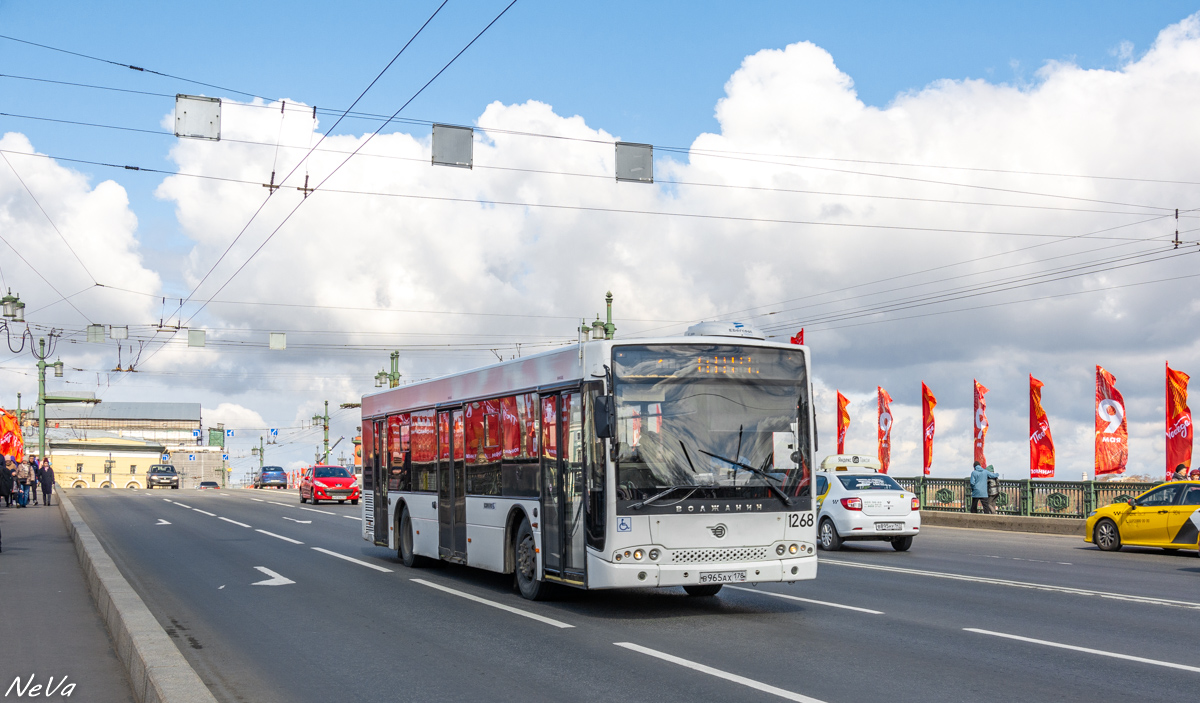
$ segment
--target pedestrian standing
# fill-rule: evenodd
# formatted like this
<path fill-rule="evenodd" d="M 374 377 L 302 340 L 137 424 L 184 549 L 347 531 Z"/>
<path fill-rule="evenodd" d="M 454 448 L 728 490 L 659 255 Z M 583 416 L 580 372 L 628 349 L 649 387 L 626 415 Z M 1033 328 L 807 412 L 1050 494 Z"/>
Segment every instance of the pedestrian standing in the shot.
<path fill-rule="evenodd" d="M 43 504 L 48 507 L 51 506 L 51 497 L 52 491 L 55 481 L 54 472 L 48 458 L 42 462 L 43 467 L 41 473 L 41 485 L 43 497 Z"/>
<path fill-rule="evenodd" d="M 999 479 L 998 474 L 984 468 L 980 463 L 976 462 L 970 478 L 970 482 L 972 489 L 972 499 L 970 513 L 978 513 L 978 505 L 982 504 L 984 513 L 993 515 L 994 511 L 988 491 L 988 479 Z"/>
<path fill-rule="evenodd" d="M 16 471 L 17 483 L 17 498 L 18 506 L 22 508 L 27 507 L 29 498 L 29 487 L 32 480 L 32 470 L 27 462 L 22 462 L 17 465 Z"/>
<path fill-rule="evenodd" d="M 1181 463 L 1177 467 L 1172 476 L 1171 480 L 1174 481 L 1187 480 L 1187 467 Z"/>
<path fill-rule="evenodd" d="M 12 462 L 11 457 L 5 456 L 3 465 L 0 465 L 0 494 L 3 498 L 6 507 L 11 507 L 13 489 L 14 483 L 13 478 L 14 468 Z"/>
<path fill-rule="evenodd" d="M 29 461 L 32 473 L 31 494 L 31 501 L 34 506 L 38 505 L 38 491 L 41 478 L 41 468 L 36 456 L 31 454 Z"/>

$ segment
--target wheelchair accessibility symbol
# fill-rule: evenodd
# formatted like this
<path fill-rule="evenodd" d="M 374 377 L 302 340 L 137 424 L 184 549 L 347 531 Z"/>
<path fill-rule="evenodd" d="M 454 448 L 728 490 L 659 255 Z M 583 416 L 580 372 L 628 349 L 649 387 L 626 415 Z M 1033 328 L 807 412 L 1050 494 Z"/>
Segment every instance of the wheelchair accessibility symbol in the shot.
<path fill-rule="evenodd" d="M 632 532 L 632 517 L 618 517 L 617 530 L 619 532 Z"/>

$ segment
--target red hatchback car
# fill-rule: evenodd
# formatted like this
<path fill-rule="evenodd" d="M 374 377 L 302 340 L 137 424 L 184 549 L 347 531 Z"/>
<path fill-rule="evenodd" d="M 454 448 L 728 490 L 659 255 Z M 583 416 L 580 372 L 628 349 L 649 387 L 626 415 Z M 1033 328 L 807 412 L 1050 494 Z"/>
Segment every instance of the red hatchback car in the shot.
<path fill-rule="evenodd" d="M 299 487 L 300 503 L 311 501 L 314 506 L 323 500 L 336 501 L 343 505 L 347 499 L 354 505 L 358 504 L 360 496 L 360 489 L 352 472 L 341 466 L 316 465 L 308 468 L 303 473 Z"/>

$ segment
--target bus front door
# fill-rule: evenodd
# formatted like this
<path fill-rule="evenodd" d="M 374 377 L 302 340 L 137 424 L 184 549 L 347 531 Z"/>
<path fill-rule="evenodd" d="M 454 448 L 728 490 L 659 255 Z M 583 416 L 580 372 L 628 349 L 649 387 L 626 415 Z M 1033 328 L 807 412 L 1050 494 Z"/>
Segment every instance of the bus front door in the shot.
<path fill-rule="evenodd" d="M 375 450 L 370 467 L 364 467 L 364 471 L 372 471 L 373 493 L 374 543 L 380 546 L 390 546 L 388 542 L 389 535 L 388 472 L 389 453 L 386 421 L 375 421 Z"/>
<path fill-rule="evenodd" d="M 467 551 L 465 496 L 465 467 L 463 447 L 463 414 L 461 410 L 438 411 L 438 441 L 439 445 L 438 486 L 439 557 L 451 561 L 466 563 Z"/>
<path fill-rule="evenodd" d="M 585 510 L 582 409 L 581 394 L 568 392 L 542 397 L 542 548 L 544 569 L 547 578 L 581 586 L 586 583 L 586 535 L 584 527 Z"/>

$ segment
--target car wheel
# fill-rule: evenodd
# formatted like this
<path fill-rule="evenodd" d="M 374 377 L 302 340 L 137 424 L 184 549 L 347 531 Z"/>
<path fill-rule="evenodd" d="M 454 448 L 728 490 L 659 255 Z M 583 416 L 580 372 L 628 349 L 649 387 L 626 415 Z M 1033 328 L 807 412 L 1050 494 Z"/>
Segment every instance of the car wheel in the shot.
<path fill-rule="evenodd" d="M 1099 549 L 1106 551 L 1118 551 L 1121 547 L 1121 541 L 1119 530 L 1114 522 L 1110 519 L 1105 518 L 1101 520 L 1095 525 L 1093 533 L 1093 540 Z"/>
<path fill-rule="evenodd" d="M 529 600 L 540 600 L 545 598 L 549 591 L 549 585 L 537 579 L 537 553 L 535 545 L 534 533 L 527 519 L 523 519 L 514 542 L 514 555 L 515 579 L 518 589 L 523 597 Z"/>
<path fill-rule="evenodd" d="M 683 587 L 688 596 L 697 597 L 708 597 L 715 596 L 722 588 L 722 584 L 707 584 L 703 585 L 685 586 Z"/>
<path fill-rule="evenodd" d="M 359 500 L 357 499 L 353 499 L 352 501 L 351 499 L 351 504 L 356 506 L 357 505 L 359 504 Z"/>
<path fill-rule="evenodd" d="M 149 490 L 151 490 L 155 487 L 152 485 L 147 485 L 146 489 Z"/>
<path fill-rule="evenodd" d="M 411 518 L 408 509 L 403 507 L 399 522 L 397 551 L 399 559 L 405 567 L 414 568 L 422 565 L 423 560 L 415 555 L 413 546 L 414 536 Z"/>
<path fill-rule="evenodd" d="M 822 550 L 829 551 L 836 551 L 841 548 L 843 541 L 836 529 L 831 519 L 826 518 L 820 523 L 819 532 L 819 545 Z"/>
<path fill-rule="evenodd" d="M 177 489 L 180 487 L 176 484 L 171 487 L 173 489 Z"/>
<path fill-rule="evenodd" d="M 319 504 L 320 501 L 316 498 L 315 493 L 313 493 L 310 497 L 310 501 L 314 506 Z"/>
<path fill-rule="evenodd" d="M 894 550 L 900 552 L 906 551 L 911 547 L 913 540 L 913 536 L 909 535 L 910 536 L 897 537 L 890 539 L 891 543 Z"/>
<path fill-rule="evenodd" d="M 307 502 L 307 499 L 302 495 L 304 494 L 300 493 L 300 502 L 303 504 Z"/>

